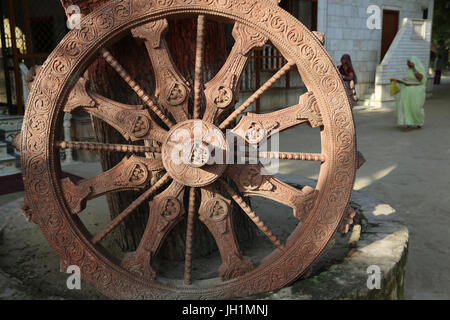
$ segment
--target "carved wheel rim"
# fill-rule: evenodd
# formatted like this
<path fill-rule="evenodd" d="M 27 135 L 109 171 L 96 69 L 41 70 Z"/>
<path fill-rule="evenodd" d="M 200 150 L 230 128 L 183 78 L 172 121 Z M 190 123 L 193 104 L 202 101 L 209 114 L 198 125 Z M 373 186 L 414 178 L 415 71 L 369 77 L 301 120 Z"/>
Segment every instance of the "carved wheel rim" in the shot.
<path fill-rule="evenodd" d="M 164 1 L 116 0 L 105 5 L 83 19 L 81 30 L 71 31 L 49 57 L 37 77 L 28 101 L 21 146 L 24 182 L 33 221 L 37 223 L 48 240 L 65 263 L 80 266 L 84 279 L 92 283 L 102 292 L 111 297 L 128 299 L 201 298 L 214 299 L 244 296 L 276 289 L 288 284 L 298 278 L 320 254 L 336 230 L 350 198 L 356 171 L 356 158 L 353 120 L 344 86 L 332 61 L 318 39 L 298 21 L 269 0 L 168 0 Z M 133 29 L 163 19 L 187 15 L 198 16 L 199 26 L 207 19 L 227 19 L 270 40 L 288 59 L 288 64 L 295 64 L 310 94 L 303 95 L 294 124 L 280 116 L 279 127 L 297 125 L 308 121 L 311 126 L 321 126 L 322 151 L 320 155 L 292 154 L 278 154 L 280 158 L 323 161 L 316 189 L 302 189 L 303 194 L 292 200 L 301 222 L 285 244 L 281 244 L 243 201 L 226 183 L 217 180 L 230 194 L 230 199 L 218 197 L 208 185 L 202 193 L 200 211 L 217 207 L 216 215 L 205 213 L 205 221 L 211 224 L 211 230 L 220 233 L 223 228 L 224 207 L 234 199 L 274 243 L 277 247 L 264 264 L 252 268 L 240 259 L 228 261 L 232 271 L 241 270 L 237 277 L 223 273 L 231 280 L 219 281 L 210 286 L 203 283 L 161 282 L 158 278 L 151 280 L 152 274 L 138 263 L 138 257 L 118 263 L 105 252 L 99 244 L 94 244 L 103 235 L 91 236 L 72 212 L 81 210 L 88 194 L 69 181 L 61 181 L 57 148 L 83 148 L 82 145 L 59 143 L 55 132 L 60 128 L 63 111 L 70 110 L 70 94 L 84 86 L 77 79 L 107 44 Z M 192 208 L 185 208 L 177 202 L 181 193 L 178 185 L 166 176 L 146 192 L 148 197 L 167 214 L 157 221 L 161 230 L 177 219 L 176 212 L 184 211 L 191 216 Z M 127 128 L 118 128 L 122 134 L 131 134 L 130 140 L 149 139 L 162 139 L 163 131 L 156 129 L 154 121 L 147 122 L 144 110 L 134 111 L 135 119 Z M 159 164 L 132 161 L 132 167 L 122 172 L 131 172 L 125 186 L 138 186 L 147 180 L 149 172 L 159 168 Z M 236 179 L 245 195 L 274 196 L 264 183 Z M 98 108 L 102 105 L 111 105 L 94 94 L 89 94 L 87 101 L 76 100 L 85 107 Z M 230 91 L 219 87 L 214 89 L 220 93 L 216 101 L 217 113 L 230 95 Z M 117 61 L 104 49 L 102 56 L 120 72 Z M 265 126 L 250 116 L 245 126 Z M 241 171 L 228 168 L 226 172 L 233 180 L 233 175 L 241 175 Z M 184 89 L 175 88 L 173 103 L 179 103 L 177 92 L 182 94 Z M 154 118 L 164 116 L 157 108 L 150 112 Z M 270 180 L 280 191 L 285 187 L 276 180 Z M 194 96 L 199 97 L 199 85 L 194 84 Z M 148 107 L 154 101 L 141 95 Z M 190 200 L 196 201 L 195 193 L 190 190 Z M 170 186 L 158 195 L 159 187 Z M 121 149 L 116 146 L 106 146 L 111 150 Z M 90 145 L 90 151 L 99 146 Z M 281 73 L 291 69 L 289 65 Z M 84 96 L 74 95 L 78 100 Z M 144 152 L 156 151 L 149 148 Z"/>

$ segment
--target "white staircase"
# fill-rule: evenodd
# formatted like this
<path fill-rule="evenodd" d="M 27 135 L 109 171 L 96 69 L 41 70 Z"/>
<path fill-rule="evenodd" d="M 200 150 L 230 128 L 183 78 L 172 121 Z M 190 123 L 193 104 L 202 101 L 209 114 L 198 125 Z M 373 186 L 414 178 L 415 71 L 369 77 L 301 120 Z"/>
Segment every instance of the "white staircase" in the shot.
<path fill-rule="evenodd" d="M 374 103 L 375 93 L 375 87 L 372 83 L 366 90 L 365 94 L 361 97 L 358 97 L 359 99 L 357 106 L 356 105 L 355 109 L 366 109 L 375 107 L 375 101 Z"/>
<path fill-rule="evenodd" d="M 402 25 L 383 60 L 376 70 L 376 75 L 374 92 L 369 103 L 372 108 L 380 107 L 387 108 L 391 108 L 395 105 L 394 98 L 390 96 L 390 82 L 389 77 L 397 78 L 401 78 L 404 74 L 407 67 L 406 62 L 410 56 L 417 56 L 423 64 L 426 70 L 428 70 L 430 56 L 431 36 L 431 20 L 427 20 L 404 18 Z"/>

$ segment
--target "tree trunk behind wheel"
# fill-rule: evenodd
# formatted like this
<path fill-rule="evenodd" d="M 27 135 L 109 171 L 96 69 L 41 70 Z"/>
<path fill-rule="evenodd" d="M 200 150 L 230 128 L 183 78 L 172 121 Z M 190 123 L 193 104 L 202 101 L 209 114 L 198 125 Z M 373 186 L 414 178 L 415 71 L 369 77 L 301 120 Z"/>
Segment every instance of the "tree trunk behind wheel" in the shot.
<path fill-rule="evenodd" d="M 129 73 L 134 80 L 149 94 L 153 93 L 155 84 L 153 70 L 144 44 L 136 40 L 129 35 L 110 47 L 110 51 Z M 170 52 L 178 68 L 187 80 L 193 83 L 195 63 L 195 53 L 196 21 L 191 20 L 170 21 L 169 31 L 166 38 Z M 143 104 L 137 96 L 104 59 L 100 58 L 93 63 L 88 70 L 88 76 L 93 90 L 111 99 L 128 104 Z M 205 36 L 204 74 L 211 76 L 215 75 L 225 62 L 228 54 L 227 50 L 225 29 L 224 25 L 214 22 L 207 22 Z M 123 251 L 135 251 L 145 229 L 149 212 L 149 202 L 145 202 L 122 223 L 111 235 Z M 162 246 L 159 255 L 169 259 L 178 260 L 183 260 L 185 255 L 186 219 L 173 229 Z M 249 243 L 256 235 L 257 229 L 244 212 L 233 203 L 232 213 L 235 230 L 239 243 Z M 217 249 L 214 239 L 204 225 L 197 218 L 194 227 L 194 256 L 205 256 Z M 112 220 L 125 210 L 141 193 L 128 191 L 107 195 L 107 200 Z M 114 129 L 103 121 L 93 118 L 93 125 L 96 137 L 98 142 L 131 144 Z M 72 5 L 78 5 L 83 16 L 110 0 L 60 0 L 65 9 Z M 118 164 L 123 158 L 123 154 L 117 153 L 101 153 L 100 157 L 103 170 L 108 170 Z M 159 177 L 155 177 L 151 183 L 155 183 Z M 190 105 L 191 110 L 193 98 L 191 96 Z M 225 197 L 230 198 L 228 194 L 222 193 Z"/>

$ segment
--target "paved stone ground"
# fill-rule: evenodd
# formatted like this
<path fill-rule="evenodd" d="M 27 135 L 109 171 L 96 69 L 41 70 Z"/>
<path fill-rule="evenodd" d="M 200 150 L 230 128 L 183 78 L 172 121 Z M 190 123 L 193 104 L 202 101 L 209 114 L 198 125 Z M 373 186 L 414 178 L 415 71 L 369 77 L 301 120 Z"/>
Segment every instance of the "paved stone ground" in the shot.
<path fill-rule="evenodd" d="M 426 119 L 424 128 L 405 133 L 396 126 L 394 110 L 383 110 L 373 111 L 355 110 L 355 121 L 357 128 L 358 148 L 368 161 L 358 173 L 355 188 L 371 195 L 391 205 L 403 217 L 410 232 L 410 244 L 406 280 L 406 299 L 450 299 L 450 187 L 450 78 L 446 77 L 440 86 L 435 87 L 434 95 L 425 104 Z M 311 128 L 299 127 L 281 136 L 281 151 L 314 152 L 321 151 L 317 146 L 320 142 L 317 135 L 311 135 Z M 292 162 L 281 162 L 281 174 L 303 175 L 310 178 L 317 178 L 318 165 Z"/>
<path fill-rule="evenodd" d="M 352 201 L 358 204 L 364 215 L 364 223 L 361 219 L 362 225 L 358 225 L 361 229 L 360 237 L 356 245 L 342 261 L 335 261 L 331 267 L 317 270 L 318 262 L 335 250 L 332 244 L 336 238 L 336 234 L 320 257 L 311 267 L 313 271 L 311 276 L 296 282 L 289 286 L 274 292 L 264 293 L 251 298 L 265 299 L 310 300 L 350 300 L 359 299 L 382 300 L 390 299 L 391 300 L 404 299 L 404 280 L 407 263 L 409 232 L 402 219 L 391 206 L 365 193 L 354 191 L 352 197 Z M 379 289 L 369 289 L 367 285 L 368 281 L 368 267 L 380 267 L 381 276 Z M 297 184 L 314 186 L 316 181 L 294 176 L 279 176 L 284 181 Z"/>
<path fill-rule="evenodd" d="M 337 233 L 330 242 L 320 257 L 315 261 L 306 277 L 290 286 L 273 292 L 250 297 L 246 299 L 286 299 L 290 300 L 317 299 L 400 299 L 404 297 L 404 280 L 408 240 L 408 231 L 402 220 L 389 205 L 383 203 L 364 193 L 354 191 L 352 199 L 364 213 L 364 219 L 358 218 L 358 228 L 345 235 Z M 20 204 L 23 200 L 23 191 L 9 197 L 9 201 L 5 204 L 0 205 L 1 218 L 5 218 L 7 223 L 0 247 L 0 299 L 106 299 L 84 281 L 80 291 L 71 291 L 66 288 L 67 274 L 63 272 L 58 272 L 59 259 L 41 233 L 38 227 L 31 223 L 26 223 L 20 211 Z M 252 198 L 252 207 L 281 239 L 285 241 L 296 221 L 290 209 L 256 198 Z M 102 216 L 107 206 L 105 202 L 94 200 L 83 213 L 85 224 L 90 228 L 96 225 L 103 226 L 110 220 Z M 214 278 L 221 263 L 219 255 L 213 255 L 204 260 L 194 259 L 193 277 L 209 273 Z M 258 250 L 250 250 L 255 246 L 245 247 L 245 254 L 256 261 L 273 249 L 273 245 L 261 234 L 257 244 Z M 382 275 L 380 279 L 380 290 L 370 290 L 367 286 L 367 268 L 374 265 L 379 266 Z M 282 180 L 295 185 L 315 185 L 316 181 L 296 176 L 284 176 L 279 176 Z M 348 247 L 350 239 L 356 240 L 357 244 Z M 180 264 L 181 270 L 177 277 L 183 277 L 183 264 Z M 5 199 L 0 196 L 0 203 Z"/>
<path fill-rule="evenodd" d="M 441 86 L 436 88 L 433 97 L 426 102 L 426 121 L 423 129 L 404 133 L 396 126 L 395 116 L 392 110 L 355 110 L 355 122 L 357 126 L 359 149 L 365 156 L 368 162 L 358 173 L 355 189 L 369 194 L 391 205 L 405 221 L 410 233 L 409 258 L 406 279 L 406 299 L 450 299 L 450 293 L 450 209 L 450 195 L 448 186 L 450 179 L 450 78 L 444 78 Z M 281 134 L 281 151 L 320 152 L 320 144 L 319 131 L 305 126 L 301 126 Z M 316 164 L 296 161 L 282 161 L 280 165 L 279 173 L 313 178 L 317 178 L 320 166 Z M 88 177 L 98 169 L 94 166 L 73 165 L 63 170 L 82 176 Z M 18 198 L 13 195 L 0 197 L 0 205 Z"/>
<path fill-rule="evenodd" d="M 406 221 L 410 234 L 410 250 L 406 281 L 406 297 L 412 299 L 450 299 L 450 180 L 450 79 L 446 78 L 444 84 L 436 89 L 433 97 L 425 105 L 426 118 L 424 128 L 407 133 L 400 132 L 389 122 L 395 115 L 391 112 L 372 116 L 363 112 L 357 116 L 358 134 L 360 148 L 370 162 L 358 175 L 356 188 L 382 199 L 393 206 Z"/>

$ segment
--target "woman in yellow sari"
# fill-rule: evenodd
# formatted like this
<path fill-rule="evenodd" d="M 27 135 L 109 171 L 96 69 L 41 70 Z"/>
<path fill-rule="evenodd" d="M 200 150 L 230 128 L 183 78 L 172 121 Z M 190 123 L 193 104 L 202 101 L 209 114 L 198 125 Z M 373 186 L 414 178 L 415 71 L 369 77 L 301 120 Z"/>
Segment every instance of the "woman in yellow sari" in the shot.
<path fill-rule="evenodd" d="M 423 106 L 424 106 L 426 95 L 426 75 L 424 67 L 418 57 L 415 56 L 408 58 L 407 62 L 408 68 L 402 80 L 395 79 L 391 79 L 391 81 L 397 82 L 400 89 L 400 93 L 396 94 L 395 105 L 395 109 L 397 116 L 397 121 L 398 125 L 407 127 L 402 131 L 407 132 L 412 130 L 415 128 L 421 128 L 424 123 L 424 119 L 425 115 Z"/>

